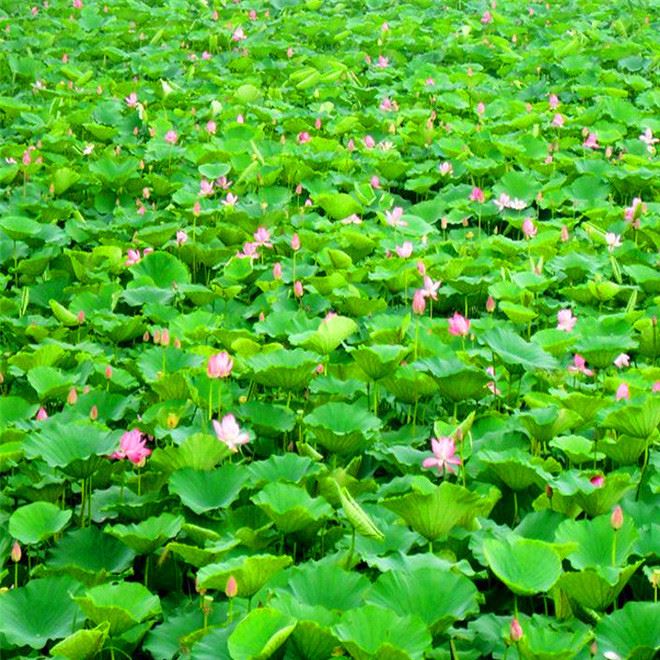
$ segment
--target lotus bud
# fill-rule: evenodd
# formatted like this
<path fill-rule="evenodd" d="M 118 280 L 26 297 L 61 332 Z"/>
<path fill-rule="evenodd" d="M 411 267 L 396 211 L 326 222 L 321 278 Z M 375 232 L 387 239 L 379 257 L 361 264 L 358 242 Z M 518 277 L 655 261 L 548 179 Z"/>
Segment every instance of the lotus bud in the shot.
<path fill-rule="evenodd" d="M 300 298 L 303 296 L 304 290 L 302 282 L 298 279 L 294 284 L 293 291 L 294 289 L 294 294 L 296 298 Z"/>
<path fill-rule="evenodd" d="M 84 323 L 85 319 L 85 312 L 81 310 L 81 311 L 78 312 L 77 317 L 78 323 L 80 324 Z"/>
<path fill-rule="evenodd" d="M 280 262 L 276 262 L 273 267 L 273 272 L 272 270 L 273 278 L 274 279 L 279 281 L 282 277 L 282 267 Z"/>
<path fill-rule="evenodd" d="M 89 416 L 92 421 L 94 421 L 98 419 L 98 409 L 96 405 L 93 405 L 90 410 Z"/>
<path fill-rule="evenodd" d="M 72 387 L 69 392 L 67 396 L 67 403 L 70 405 L 74 405 L 77 401 L 78 397 L 76 389 Z"/>
<path fill-rule="evenodd" d="M 42 406 L 41 406 L 38 411 L 36 415 L 36 420 L 39 421 L 43 421 L 47 419 L 48 419 L 48 414 L 44 407 Z"/>
<path fill-rule="evenodd" d="M 618 531 L 623 525 L 624 519 L 624 515 L 621 506 L 616 505 L 613 510 L 610 519 L 611 526 L 614 531 Z"/>
<path fill-rule="evenodd" d="M 228 579 L 226 584 L 225 593 L 228 598 L 233 598 L 237 595 L 238 591 L 238 586 L 236 578 L 232 574 Z"/>
<path fill-rule="evenodd" d="M 493 297 L 492 296 L 488 296 L 488 298 L 486 302 L 486 311 L 489 313 L 495 312 L 494 311 L 496 307 L 496 303 Z"/>
<path fill-rule="evenodd" d="M 15 563 L 21 562 L 22 555 L 22 551 L 19 542 L 15 540 L 12 546 L 10 556 L 11 560 Z"/>
<path fill-rule="evenodd" d="M 106 365 L 104 373 L 107 380 L 108 378 L 108 380 L 112 378 L 112 368 L 110 365 Z"/>
<path fill-rule="evenodd" d="M 170 342 L 170 336 L 169 331 L 168 329 L 164 329 L 161 333 L 161 337 L 160 342 L 161 345 L 166 347 L 169 346 Z"/>
<path fill-rule="evenodd" d="M 511 622 L 510 627 L 510 635 L 512 642 L 516 643 L 522 638 L 524 634 L 521 626 L 517 618 L 514 617 Z"/>

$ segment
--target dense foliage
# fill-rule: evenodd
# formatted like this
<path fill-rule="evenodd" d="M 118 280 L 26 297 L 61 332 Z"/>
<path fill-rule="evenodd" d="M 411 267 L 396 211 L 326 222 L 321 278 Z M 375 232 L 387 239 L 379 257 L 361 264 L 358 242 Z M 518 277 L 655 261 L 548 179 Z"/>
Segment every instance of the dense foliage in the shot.
<path fill-rule="evenodd" d="M 36 5 L 0 0 L 0 653 L 4 657 L 239 659 L 420 658 L 652 658 L 660 645 L 658 522 L 660 397 L 658 139 L 660 123 L 658 0 L 617 3 L 571 0 L 561 2 L 242 0 L 52 0 Z"/>

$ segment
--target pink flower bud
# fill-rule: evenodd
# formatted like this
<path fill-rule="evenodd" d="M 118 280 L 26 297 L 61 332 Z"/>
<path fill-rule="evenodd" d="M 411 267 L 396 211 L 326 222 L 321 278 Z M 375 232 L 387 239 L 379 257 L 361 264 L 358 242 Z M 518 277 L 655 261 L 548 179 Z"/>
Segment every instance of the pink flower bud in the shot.
<path fill-rule="evenodd" d="M 299 250 L 301 246 L 301 242 L 298 234 L 294 233 L 291 239 L 291 247 L 294 251 L 298 251 Z"/>
<path fill-rule="evenodd" d="M 486 302 L 486 311 L 489 313 L 495 312 L 494 311 L 496 307 L 496 303 L 495 299 L 491 296 L 488 296 L 488 298 Z"/>
<path fill-rule="evenodd" d="M 92 421 L 94 421 L 98 419 L 98 409 L 96 405 L 93 405 L 90 410 L 89 416 Z"/>
<path fill-rule="evenodd" d="M 228 598 L 234 598 L 238 593 L 238 586 L 236 578 L 232 574 L 228 579 L 226 584 L 225 593 Z"/>
<path fill-rule="evenodd" d="M 603 475 L 596 475 L 592 477 L 591 476 L 590 483 L 596 488 L 604 487 L 605 479 Z"/>
<path fill-rule="evenodd" d="M 43 406 L 41 406 L 38 411 L 36 415 L 36 420 L 39 421 L 43 421 L 49 418 L 47 412 Z"/>
<path fill-rule="evenodd" d="M 78 312 L 77 317 L 78 323 L 81 324 L 85 321 L 85 312 L 81 310 L 81 311 Z"/>
<path fill-rule="evenodd" d="M 510 635 L 512 642 L 517 643 L 523 636 L 523 631 L 518 619 L 514 617 L 511 622 L 510 627 Z"/>
<path fill-rule="evenodd" d="M 567 242 L 569 239 L 569 231 L 566 225 L 562 225 L 560 236 L 562 242 Z"/>
<path fill-rule="evenodd" d="M 294 289 L 294 294 L 296 298 L 301 298 L 303 295 L 304 291 L 302 282 L 298 279 L 294 284 L 293 291 Z"/>
<path fill-rule="evenodd" d="M 617 505 L 613 509 L 610 520 L 611 526 L 614 531 L 620 530 L 623 525 L 624 521 L 624 515 L 621 506 Z"/>
<path fill-rule="evenodd" d="M 630 392 L 629 388 L 628 383 L 622 382 L 617 389 L 615 397 L 616 401 L 623 400 L 630 400 Z"/>
<path fill-rule="evenodd" d="M 107 380 L 112 378 L 112 367 L 109 365 L 108 364 L 105 368 L 104 374 Z"/>
<path fill-rule="evenodd" d="M 67 403 L 70 405 L 74 405 L 77 401 L 78 397 L 76 389 L 72 387 L 69 392 L 67 396 Z"/>
<path fill-rule="evenodd" d="M 272 274 L 273 272 L 273 278 L 276 280 L 281 280 L 282 276 L 282 266 L 280 262 L 276 262 L 273 267 Z"/>
<path fill-rule="evenodd" d="M 22 555 L 22 551 L 19 542 L 15 540 L 12 546 L 10 555 L 12 562 L 17 563 L 21 561 Z"/>
<path fill-rule="evenodd" d="M 413 296 L 412 307 L 412 311 L 416 314 L 424 314 L 426 305 L 426 299 L 424 293 L 422 289 L 417 289 Z"/>

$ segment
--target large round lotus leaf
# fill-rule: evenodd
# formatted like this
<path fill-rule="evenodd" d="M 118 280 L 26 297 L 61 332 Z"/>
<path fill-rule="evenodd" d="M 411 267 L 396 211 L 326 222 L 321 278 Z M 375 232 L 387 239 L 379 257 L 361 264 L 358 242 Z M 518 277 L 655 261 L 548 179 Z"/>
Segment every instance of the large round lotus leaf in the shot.
<path fill-rule="evenodd" d="M 6 636 L 10 643 L 19 646 L 27 645 L 35 649 L 43 648 L 48 640 L 64 638 L 82 625 L 83 621 L 79 609 L 72 597 L 82 586 L 70 577 L 48 577 L 41 579 L 32 579 L 25 586 L 0 594 L 0 633 Z"/>
<path fill-rule="evenodd" d="M 338 453 L 354 453 L 369 445 L 375 433 L 381 426 L 381 420 L 369 412 L 364 405 L 339 402 L 330 402 L 316 407 L 313 412 L 306 416 L 303 421 L 313 432 L 320 444 L 328 450 Z"/>
<path fill-rule="evenodd" d="M 27 379 L 30 384 L 35 390 L 40 400 L 45 400 L 52 397 L 58 397 L 65 396 L 73 385 L 74 381 L 73 375 L 51 366 L 36 366 L 28 370 Z"/>
<path fill-rule="evenodd" d="M 244 597 L 250 597 L 265 585 L 271 577 L 284 568 L 292 563 L 292 559 L 287 556 L 259 555 L 235 557 L 226 561 L 208 565 L 200 569 L 197 574 L 197 584 L 199 588 L 215 589 L 224 591 L 229 577 L 233 576 L 236 580 L 238 588 L 238 595 Z"/>
<path fill-rule="evenodd" d="M 165 546 L 165 552 L 174 554 L 179 557 L 185 562 L 197 568 L 219 561 L 221 557 L 240 544 L 240 540 L 236 538 L 212 543 L 204 547 L 200 547 L 172 541 Z"/>
<path fill-rule="evenodd" d="M 337 638 L 331 634 L 328 627 L 320 625 L 314 621 L 304 620 L 298 620 L 297 624 L 294 631 L 288 641 L 287 648 L 292 648 L 294 654 L 292 657 L 304 658 L 310 660 L 325 660 L 332 657 L 332 653 L 339 645 Z M 278 610 L 280 606 L 278 603 Z"/>
<path fill-rule="evenodd" d="M 97 584 L 106 580 L 109 575 L 123 572 L 128 569 L 135 555 L 133 551 L 116 539 L 106 534 L 95 527 L 88 527 L 67 532 L 54 546 L 50 551 L 46 566 L 47 570 L 53 570 L 57 572 L 66 572 L 87 585 Z"/>
<path fill-rule="evenodd" d="M 404 495 L 385 499 L 382 504 L 403 518 L 410 527 L 430 541 L 435 540 L 446 535 L 456 526 L 471 528 L 477 516 L 487 517 L 500 496 L 500 492 L 494 488 L 485 496 L 470 491 L 463 487 L 449 482 L 444 482 L 438 486 L 433 486 L 430 481 L 424 480 L 424 486 Z"/>
<path fill-rule="evenodd" d="M 628 660 L 650 660 L 655 657 L 660 649 L 660 621 L 657 604 L 650 602 L 629 602 L 620 609 L 601 618 L 596 627 L 596 641 L 598 645 L 599 653 L 614 653 L 620 658 Z"/>
<path fill-rule="evenodd" d="M 0 472 L 6 471 L 12 468 L 24 455 L 22 441 L 16 441 L 2 442 L 0 445 Z"/>
<path fill-rule="evenodd" d="M 174 472 L 169 479 L 169 491 L 179 496 L 183 504 L 198 514 L 221 508 L 226 508 L 236 499 L 248 477 L 244 469 L 240 466 L 228 463 L 215 470 L 209 471 L 194 470 L 187 468 Z"/>
<path fill-rule="evenodd" d="M 405 365 L 396 369 L 395 372 L 385 377 L 381 381 L 386 389 L 394 395 L 397 400 L 407 403 L 413 404 L 420 399 L 431 397 L 440 389 L 435 380 L 427 374 L 419 371 L 412 365 Z"/>
<path fill-rule="evenodd" d="M 479 458 L 500 481 L 513 490 L 521 492 L 533 484 L 542 489 L 552 476 L 546 471 L 543 460 L 519 449 L 512 449 L 498 452 L 490 451 L 480 452 Z"/>
<path fill-rule="evenodd" d="M 304 488 L 293 484 L 281 483 L 269 483 L 252 499 L 275 523 L 278 528 L 285 534 L 301 531 L 309 527 L 314 528 L 322 519 L 330 517 L 333 513 L 332 507 L 321 497 L 312 498 Z"/>
<path fill-rule="evenodd" d="M 329 354 L 358 329 L 357 323 L 348 317 L 336 315 L 323 320 L 316 331 L 290 335 L 289 340 L 292 345 L 299 345 L 325 355 Z"/>
<path fill-rule="evenodd" d="M 457 402 L 469 399 L 480 399 L 486 394 L 485 386 L 491 378 L 482 370 L 464 363 L 457 359 L 447 360 L 432 360 L 421 360 L 417 363 L 432 375 L 441 394 L 452 401 Z"/>
<path fill-rule="evenodd" d="M 534 439 L 541 442 L 546 443 L 555 437 L 578 425 L 581 421 L 581 417 L 576 412 L 563 408 L 558 408 L 554 406 L 540 408 L 536 408 L 526 413 L 520 415 L 520 419 L 527 430 Z"/>
<path fill-rule="evenodd" d="M 235 660 L 265 660 L 271 657 L 276 650 L 285 642 L 296 626 L 296 620 L 276 610 L 267 607 L 253 610 L 245 618 L 240 621 L 228 639 L 228 646 L 231 656 Z"/>
<path fill-rule="evenodd" d="M 347 611 L 343 616 L 340 623 L 334 626 L 333 631 L 353 658 L 357 660 L 365 660 L 377 658 L 421 660 L 424 654 L 431 646 L 431 637 L 427 628 L 419 618 L 414 616 L 400 617 L 391 610 L 372 605 L 366 605 L 360 608 Z"/>
<path fill-rule="evenodd" d="M 642 560 L 622 569 L 607 568 L 599 569 L 586 569 L 576 572 L 564 573 L 557 582 L 557 587 L 567 594 L 569 599 L 577 603 L 582 607 L 598 611 L 604 610 L 611 605 L 637 569 L 641 565 Z"/>
<path fill-rule="evenodd" d="M 522 657 L 531 660 L 572 660 L 578 657 L 583 657 L 580 653 L 592 638 L 592 633 L 588 626 L 574 619 L 563 624 L 551 619 L 534 615 L 527 622 L 523 619 L 522 624 L 524 634 L 518 644 L 518 648 Z"/>
<path fill-rule="evenodd" d="M 72 634 L 55 645 L 50 650 L 50 655 L 56 658 L 63 657 L 72 660 L 86 660 L 87 658 L 98 657 L 108 636 L 109 628 L 109 623 L 104 623 L 92 629 L 86 630 L 79 630 Z"/>
<path fill-rule="evenodd" d="M 196 433 L 186 438 L 180 445 L 155 449 L 149 462 L 167 473 L 170 473 L 187 468 L 195 470 L 212 470 L 222 459 L 231 454 L 231 452 L 225 443 L 218 441 L 217 437 L 209 434 Z"/>
<path fill-rule="evenodd" d="M 59 423 L 54 420 L 46 420 L 35 433 L 30 434 L 23 444 L 27 458 L 41 458 L 52 467 L 59 467 L 67 474 L 76 479 L 86 479 L 107 462 L 107 456 L 118 447 L 120 432 L 111 432 L 105 427 L 86 420 L 78 420 L 74 423 Z"/>
<path fill-rule="evenodd" d="M 559 449 L 564 452 L 572 463 L 581 464 L 594 459 L 594 442 L 586 437 L 578 435 L 568 435 L 554 438 L 549 444 L 552 447 Z M 604 458 L 604 454 L 599 452 L 596 457 L 599 460 Z"/>
<path fill-rule="evenodd" d="M 613 410 L 606 416 L 602 423 L 602 427 L 613 429 L 620 433 L 640 438 L 649 438 L 653 432 L 657 430 L 660 424 L 660 399 L 656 396 L 646 398 L 643 405 L 637 406 L 625 404 Z"/>
<path fill-rule="evenodd" d="M 415 615 L 423 621 L 434 635 L 442 632 L 456 621 L 461 620 L 479 611 L 479 602 L 481 598 L 475 585 L 465 576 L 448 571 L 440 571 L 430 567 L 416 569 L 412 571 L 389 571 L 380 576 L 366 595 L 366 601 L 392 610 L 401 616 Z"/>
<path fill-rule="evenodd" d="M 106 527 L 105 532 L 117 538 L 138 554 L 147 554 L 152 552 L 162 545 L 169 539 L 175 537 L 180 531 L 184 521 L 182 516 L 168 513 L 164 513 L 159 516 L 150 517 L 141 522 L 127 525 L 120 524 Z"/>
<path fill-rule="evenodd" d="M 131 273 L 136 280 L 143 278 L 150 280 L 157 287 L 163 289 L 171 289 L 174 284 L 190 283 L 190 274 L 186 265 L 172 255 L 164 251 L 159 250 L 147 255 L 138 263 L 131 267 Z"/>
<path fill-rule="evenodd" d="M 209 628 L 209 633 L 205 635 L 195 643 L 190 656 L 191 660 L 233 660 L 228 648 L 228 639 L 234 627 L 227 626 L 219 628 Z"/>
<path fill-rule="evenodd" d="M 622 434 L 615 438 L 607 437 L 599 441 L 598 446 L 602 453 L 619 465 L 630 465 L 637 464 L 640 457 L 651 444 L 658 441 L 659 434 L 656 432 L 647 438 Z"/>
<path fill-rule="evenodd" d="M 386 376 L 394 371 L 403 359 L 409 353 L 409 348 L 399 345 L 374 345 L 370 346 L 361 346 L 350 351 L 351 356 L 370 379 L 377 380 Z"/>
<path fill-rule="evenodd" d="M 278 577 L 278 586 L 275 590 L 279 593 L 288 591 L 293 597 L 295 602 L 313 607 L 319 606 L 331 611 L 342 611 L 359 607 L 364 601 L 364 594 L 369 586 L 369 582 L 366 577 L 358 573 L 345 570 L 335 563 L 328 560 L 324 560 L 316 562 L 309 562 L 293 567 Z"/>
<path fill-rule="evenodd" d="M 564 355 L 569 351 L 575 340 L 571 333 L 567 333 L 555 328 L 547 328 L 537 332 L 531 337 L 531 341 L 539 346 L 546 352 L 554 356 L 559 357 Z"/>
<path fill-rule="evenodd" d="M 17 422 L 29 419 L 34 415 L 38 408 L 38 404 L 32 404 L 20 397 L 16 396 L 4 396 L 0 398 L 0 430 L 13 426 Z"/>
<path fill-rule="evenodd" d="M 141 584 L 134 582 L 113 582 L 93 587 L 87 591 L 85 595 L 75 598 L 88 619 L 98 625 L 107 621 L 110 625 L 109 634 L 113 637 L 120 635 L 136 625 L 161 613 L 160 599 Z"/>
<path fill-rule="evenodd" d="M 37 237 L 43 231 L 44 226 L 37 222 L 27 217 L 20 216 L 4 215 L 0 220 L 0 230 L 15 241 L 24 239 Z"/>
<path fill-rule="evenodd" d="M 49 502 L 39 501 L 17 508 L 9 519 L 9 534 L 23 544 L 35 544 L 45 540 L 62 530 L 71 518 L 73 511 L 63 510 Z"/>
<path fill-rule="evenodd" d="M 577 569 L 612 566 L 612 549 L 616 537 L 616 566 L 623 566 L 632 552 L 639 535 L 633 521 L 630 516 L 626 516 L 624 511 L 624 520 L 622 528 L 615 532 L 611 526 L 609 514 L 596 517 L 592 520 L 567 520 L 560 524 L 556 531 L 555 541 L 559 543 L 577 543 L 576 549 L 567 556 L 572 566 Z"/>
<path fill-rule="evenodd" d="M 292 453 L 287 453 L 283 455 L 274 455 L 265 460 L 252 462 L 247 468 L 251 479 L 251 486 L 258 487 L 269 482 L 284 481 L 294 483 L 301 483 L 308 477 L 318 474 L 323 468 L 309 458 Z"/>
<path fill-rule="evenodd" d="M 295 427 L 295 414 L 287 407 L 256 400 L 245 403 L 239 407 L 238 412 L 241 418 L 250 420 L 250 424 L 258 435 L 265 435 L 277 437 L 283 433 L 290 432 Z"/>
<path fill-rule="evenodd" d="M 589 395 L 578 392 L 573 392 L 562 398 L 562 404 L 580 415 L 585 423 L 589 422 L 594 419 L 600 410 L 608 405 L 607 401 L 599 396 Z"/>
<path fill-rule="evenodd" d="M 296 390 L 306 387 L 321 359 L 317 354 L 302 349 L 288 350 L 281 349 L 252 356 L 246 360 L 246 364 L 252 372 L 252 378 L 256 383 L 272 387 L 278 387 L 287 390 Z"/>
<path fill-rule="evenodd" d="M 562 572 L 561 557 L 550 543 L 517 537 L 509 540 L 487 539 L 483 545 L 483 552 L 488 565 L 495 575 L 515 593 L 519 595 L 532 595 L 547 591 L 556 583 Z"/>
<path fill-rule="evenodd" d="M 517 366 L 523 369 L 531 371 L 537 369 L 549 370 L 559 367 L 556 359 L 537 345 L 526 341 L 509 328 L 498 327 L 484 333 L 480 338 L 495 354 L 504 363 L 513 366 Z"/>

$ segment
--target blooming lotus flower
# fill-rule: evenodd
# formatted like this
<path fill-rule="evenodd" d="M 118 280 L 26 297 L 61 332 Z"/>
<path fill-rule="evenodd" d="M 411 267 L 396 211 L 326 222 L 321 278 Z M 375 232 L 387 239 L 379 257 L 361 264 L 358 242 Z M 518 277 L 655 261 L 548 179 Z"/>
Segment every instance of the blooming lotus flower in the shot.
<path fill-rule="evenodd" d="M 647 151 L 650 153 L 654 153 L 655 149 L 654 145 L 660 140 L 654 137 L 651 129 L 647 127 L 643 133 L 639 136 L 639 140 L 647 145 Z"/>
<path fill-rule="evenodd" d="M 152 453 L 150 449 L 146 447 L 146 438 L 139 429 L 134 429 L 123 434 L 120 440 L 120 449 L 112 454 L 110 458 L 117 459 L 127 459 L 137 466 L 143 466 L 147 457 Z"/>
<path fill-rule="evenodd" d="M 217 125 L 215 121 L 211 120 L 209 120 L 206 124 L 205 128 L 208 133 L 212 135 L 215 135 L 217 129 Z"/>
<path fill-rule="evenodd" d="M 568 332 L 572 331 L 577 321 L 577 317 L 574 317 L 570 308 L 565 309 L 561 310 L 557 313 L 557 329 L 563 331 Z"/>
<path fill-rule="evenodd" d="M 250 439 L 248 433 L 241 430 L 232 413 L 223 417 L 222 421 L 212 420 L 213 425 L 217 438 L 226 445 L 233 453 L 237 452 L 239 446 L 248 443 Z"/>
<path fill-rule="evenodd" d="M 389 60 L 388 58 L 381 55 L 379 55 L 376 63 L 375 66 L 379 68 L 387 68 L 389 65 Z"/>
<path fill-rule="evenodd" d="M 471 192 L 469 198 L 471 201 L 475 201 L 481 203 L 485 202 L 485 195 L 482 189 L 478 187 L 474 187 Z"/>
<path fill-rule="evenodd" d="M 312 139 L 310 135 L 307 131 L 303 131 L 298 134 L 297 139 L 298 143 L 303 144 L 308 142 Z"/>
<path fill-rule="evenodd" d="M 589 132 L 584 142 L 583 143 L 583 147 L 588 148 L 595 149 L 599 149 L 600 147 L 597 140 L 597 134 L 593 132 Z"/>
<path fill-rule="evenodd" d="M 381 110 L 388 112 L 395 110 L 396 108 L 395 104 L 387 97 L 383 99 L 383 100 L 379 106 Z"/>
<path fill-rule="evenodd" d="M 639 228 L 640 224 L 639 218 L 641 217 L 642 213 L 648 209 L 639 197 L 635 197 L 632 202 L 630 207 L 625 208 L 624 215 L 625 220 L 632 223 L 633 228 Z"/>
<path fill-rule="evenodd" d="M 127 254 L 127 258 L 125 262 L 125 266 L 131 266 L 138 263 L 141 259 L 140 252 L 141 251 L 132 249 L 128 249 Z"/>
<path fill-rule="evenodd" d="M 530 238 L 535 237 L 538 231 L 536 226 L 531 218 L 526 218 L 522 225 L 522 231 L 525 237 L 529 239 Z"/>
<path fill-rule="evenodd" d="M 238 201 L 238 197 L 232 193 L 231 192 L 227 194 L 226 199 L 222 201 L 223 206 L 232 207 L 236 205 Z"/>
<path fill-rule="evenodd" d="M 209 378 L 225 378 L 230 375 L 233 367 L 233 361 L 226 351 L 221 352 L 210 356 L 207 363 L 207 374 Z"/>
<path fill-rule="evenodd" d="M 350 214 L 352 215 L 348 216 L 340 221 L 341 223 L 346 225 L 351 224 L 362 224 L 362 219 L 356 214 Z"/>
<path fill-rule="evenodd" d="M 486 10 L 483 14 L 481 18 L 481 23 L 485 25 L 493 22 L 493 18 L 491 13 L 489 12 L 491 11 Z"/>
<path fill-rule="evenodd" d="M 479 102 L 476 107 L 476 111 L 478 115 L 482 115 L 485 113 L 486 107 L 484 103 L 483 102 Z"/>
<path fill-rule="evenodd" d="M 424 275 L 424 286 L 422 290 L 424 296 L 432 298 L 434 300 L 438 300 L 437 291 L 441 285 L 441 281 L 434 281 L 431 277 Z"/>
<path fill-rule="evenodd" d="M 215 180 L 215 185 L 223 190 L 228 190 L 234 182 L 229 180 L 224 175 Z"/>
<path fill-rule="evenodd" d="M 131 92 L 124 100 L 128 107 L 133 108 L 137 106 L 138 102 L 138 98 L 136 93 L 135 92 Z"/>
<path fill-rule="evenodd" d="M 582 373 L 586 376 L 593 376 L 594 372 L 586 367 L 586 362 L 585 358 L 578 354 L 575 354 L 573 360 L 573 365 L 568 367 L 568 371 L 574 373 Z"/>
<path fill-rule="evenodd" d="M 425 459 L 421 465 L 425 468 L 431 468 L 436 467 L 439 473 L 443 474 L 445 470 L 451 473 L 455 472 L 453 466 L 461 464 L 461 459 L 455 455 L 456 449 L 454 441 L 451 437 L 444 437 L 436 438 L 431 438 L 433 456 Z"/>
<path fill-rule="evenodd" d="M 262 246 L 268 248 L 272 248 L 272 242 L 270 242 L 270 233 L 265 227 L 261 226 L 254 232 L 254 237 L 257 245 Z"/>
<path fill-rule="evenodd" d="M 392 209 L 392 211 L 385 211 L 385 215 L 386 219 L 388 225 L 395 227 L 407 226 L 407 222 L 401 219 L 404 212 L 402 207 L 397 206 Z"/>
<path fill-rule="evenodd" d="M 628 384 L 623 381 L 618 387 L 615 396 L 615 401 L 624 400 L 630 400 L 630 392 Z"/>
<path fill-rule="evenodd" d="M 560 104 L 559 97 L 555 94 L 550 94 L 548 102 L 550 109 L 555 110 Z"/>
<path fill-rule="evenodd" d="M 469 333 L 470 321 L 459 313 L 455 312 L 453 316 L 448 319 L 448 331 L 451 335 L 458 336 L 465 336 Z"/>
<path fill-rule="evenodd" d="M 607 244 L 609 252 L 613 252 L 616 248 L 621 246 L 621 237 L 616 234 L 608 231 L 605 235 L 605 240 Z"/>
<path fill-rule="evenodd" d="M 565 120 L 563 116 L 559 113 L 556 113 L 553 118 L 552 122 L 552 126 L 559 128 L 563 127 Z"/>
<path fill-rule="evenodd" d="M 656 393 L 660 392 L 660 381 L 655 381 L 651 389 L 652 393 Z"/>
<path fill-rule="evenodd" d="M 374 139 L 371 135 L 367 135 L 364 139 L 364 143 L 366 148 L 370 149 L 374 147 L 376 143 Z"/>
<path fill-rule="evenodd" d="M 599 488 L 604 486 L 605 479 L 603 475 L 596 475 L 590 478 L 590 482 L 595 488 Z"/>
<path fill-rule="evenodd" d="M 451 163 L 446 161 L 439 166 L 439 168 L 440 174 L 444 176 L 451 175 L 453 172 L 453 167 Z"/>
<path fill-rule="evenodd" d="M 35 419 L 38 421 L 43 421 L 49 418 L 48 414 L 46 410 L 42 405 L 37 412 L 36 415 Z"/>
<path fill-rule="evenodd" d="M 426 304 L 426 297 L 422 289 L 417 289 L 413 296 L 412 305 L 412 309 L 413 313 L 420 315 L 425 312 Z"/>
<path fill-rule="evenodd" d="M 237 42 L 247 39 L 247 36 L 243 30 L 242 27 L 238 26 L 240 27 L 236 28 L 231 37 L 232 41 Z"/>
<path fill-rule="evenodd" d="M 173 145 L 178 141 L 178 135 L 175 130 L 171 130 L 167 131 L 164 138 L 166 143 Z"/>
<path fill-rule="evenodd" d="M 406 258 L 410 257 L 413 251 L 413 244 L 409 241 L 405 241 L 402 245 L 394 247 L 398 256 L 402 258 Z"/>
<path fill-rule="evenodd" d="M 176 232 L 176 242 L 177 246 L 181 246 L 185 244 L 188 240 L 188 236 L 186 232 L 182 230 L 180 230 Z"/>
<path fill-rule="evenodd" d="M 380 182 L 379 177 L 375 175 L 371 177 L 370 182 L 371 187 L 375 189 L 380 189 L 381 185 Z"/>
<path fill-rule="evenodd" d="M 202 179 L 200 183 L 200 196 L 208 196 L 212 195 L 214 186 L 214 182 L 206 180 L 207 179 Z"/>
<path fill-rule="evenodd" d="M 621 353 L 614 359 L 613 364 L 619 369 L 630 366 L 630 356 L 625 353 Z"/>

